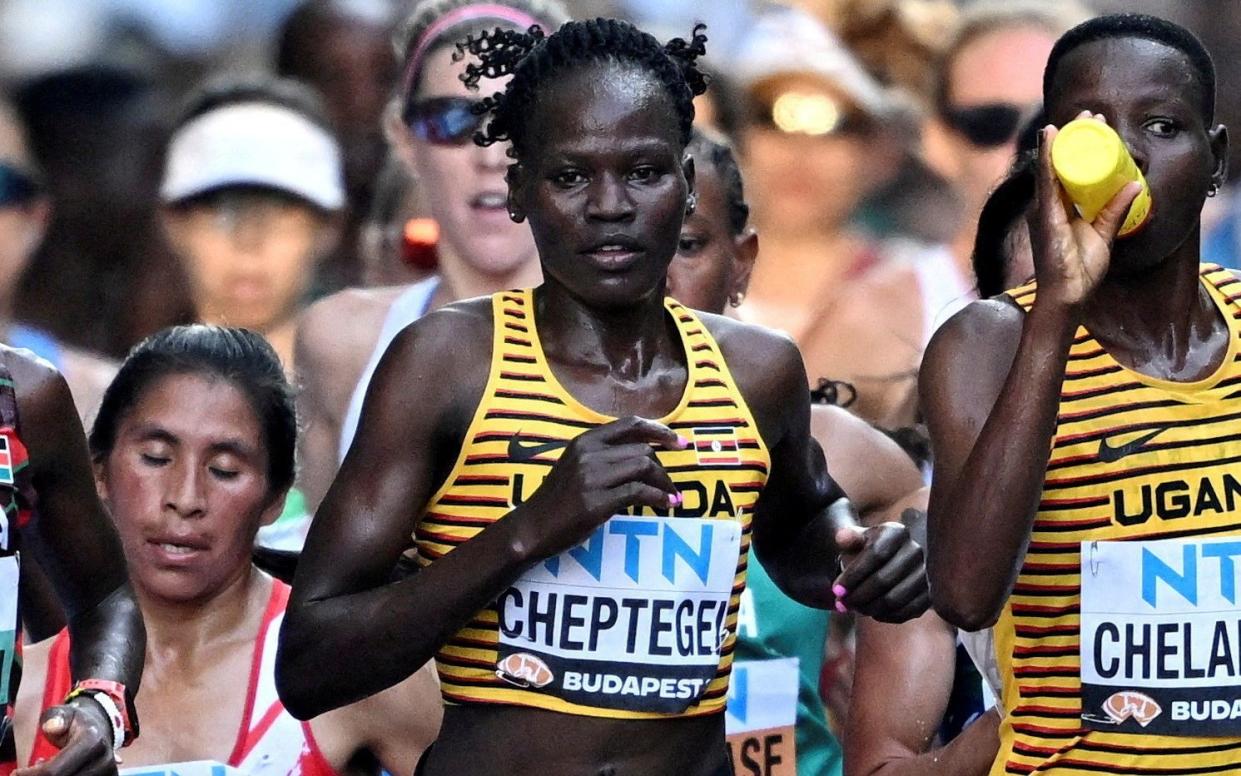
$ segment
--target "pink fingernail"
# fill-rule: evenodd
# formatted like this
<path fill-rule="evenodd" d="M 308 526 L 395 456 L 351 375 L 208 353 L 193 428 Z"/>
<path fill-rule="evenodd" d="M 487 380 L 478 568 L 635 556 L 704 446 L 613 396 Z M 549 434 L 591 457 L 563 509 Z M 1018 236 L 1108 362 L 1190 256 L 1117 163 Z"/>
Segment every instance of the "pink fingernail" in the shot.
<path fill-rule="evenodd" d="M 835 604 L 836 611 L 842 614 L 848 614 L 848 608 L 844 604 L 839 601 L 838 600 Z"/>
<path fill-rule="evenodd" d="M 847 595 L 847 591 L 841 584 L 835 584 L 832 589 L 833 594 L 838 598 L 843 597 Z"/>
<path fill-rule="evenodd" d="M 678 492 L 670 495 L 669 500 L 670 506 L 678 506 L 682 504 L 684 500 L 684 496 Z"/>
<path fill-rule="evenodd" d="M 677 443 L 681 449 L 685 449 L 689 447 L 691 443 L 688 439 L 682 436 L 678 435 L 677 438 Z"/>

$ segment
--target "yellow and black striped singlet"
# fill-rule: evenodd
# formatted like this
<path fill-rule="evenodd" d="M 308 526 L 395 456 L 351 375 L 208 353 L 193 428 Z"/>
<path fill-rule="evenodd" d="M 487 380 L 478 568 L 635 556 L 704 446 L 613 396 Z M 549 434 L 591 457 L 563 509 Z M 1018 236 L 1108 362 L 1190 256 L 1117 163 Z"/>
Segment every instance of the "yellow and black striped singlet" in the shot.
<path fill-rule="evenodd" d="M 991 774 L 1241 774 L 1241 739 L 1121 734 L 1084 729 L 1080 658 L 1081 542 L 1166 539 L 1241 534 L 1241 364 L 1238 343 L 1241 336 L 1241 282 L 1228 271 L 1204 265 L 1202 283 L 1226 319 L 1232 335 L 1225 358 L 1214 374 L 1200 381 L 1180 383 L 1151 378 L 1123 367 L 1081 326 L 1071 347 L 1045 483 L 1025 562 L 995 630 L 997 659 L 1003 681 L 1004 716 L 999 753 Z M 1015 301 L 1029 311 L 1037 291 L 1032 283 L 1009 292 Z"/>
<path fill-rule="evenodd" d="M 700 518 L 695 523 L 709 526 L 727 520 L 719 529 L 741 537 L 737 558 L 726 561 L 717 621 L 701 625 L 712 641 L 710 663 L 698 684 L 700 695 L 679 714 L 572 702 L 540 688 L 540 669 L 523 664 L 507 668 L 527 680 L 515 683 L 502 676 L 499 616 L 503 607 L 493 602 L 442 647 L 436 657 L 443 698 L 453 704 L 487 703 L 526 706 L 586 716 L 621 718 L 655 718 L 719 713 L 724 708 L 732 661 L 739 598 L 745 584 L 751 517 L 771 464 L 767 448 L 712 336 L 692 312 L 669 298 L 665 305 L 680 334 L 687 360 L 688 382 L 678 406 L 661 421 L 693 443 L 684 451 L 657 451 L 657 456 L 686 500 L 680 506 L 659 516 Z M 519 290 L 493 295 L 494 341 L 488 382 L 452 471 L 424 510 L 414 536 L 421 564 L 430 565 L 528 499 L 557 460 L 565 443 L 584 431 L 613 420 L 580 404 L 554 377 L 545 358 L 535 324 L 531 290 Z M 637 515 L 657 516 L 646 508 Z"/>

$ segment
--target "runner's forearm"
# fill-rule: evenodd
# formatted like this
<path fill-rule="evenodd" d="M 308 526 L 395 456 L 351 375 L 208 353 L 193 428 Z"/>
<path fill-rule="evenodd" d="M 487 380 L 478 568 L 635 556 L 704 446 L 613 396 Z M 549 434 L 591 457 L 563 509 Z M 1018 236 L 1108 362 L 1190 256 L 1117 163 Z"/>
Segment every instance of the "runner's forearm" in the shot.
<path fill-rule="evenodd" d="M 1057 309 L 1041 310 L 1037 304 L 1025 318 L 1017 352 L 1002 389 L 963 467 L 945 488 L 932 488 L 928 524 L 928 570 L 935 609 L 949 622 L 968 631 L 992 624 L 1009 592 L 1024 557 L 1045 474 L 1050 443 L 1054 433 L 1067 356 L 1077 326 L 1075 314 Z"/>
<path fill-rule="evenodd" d="M 138 692 L 145 656 L 145 631 L 141 613 L 128 581 L 93 606 L 78 612 L 70 618 L 68 624 L 72 653 L 70 662 L 74 680 L 91 679 L 102 679 L 120 682 L 125 685 L 131 696 Z"/>
<path fill-rule="evenodd" d="M 832 608 L 836 601 L 831 589 L 840 571 L 839 563 L 840 557 L 835 536 L 838 529 L 857 524 L 850 509 L 836 506 L 835 502 L 844 498 L 844 494 L 833 482 L 829 506 L 821 510 L 805 523 L 796 535 L 784 541 L 774 553 L 761 555 L 760 559 L 771 577 L 784 594 L 806 606 L 823 609 Z"/>
<path fill-rule="evenodd" d="M 905 757 L 895 756 L 873 769 L 863 770 L 846 766 L 845 776 L 986 776 L 996 756 L 999 744 L 998 737 L 999 715 L 993 708 L 973 722 L 956 738 L 945 746 Z"/>
<path fill-rule="evenodd" d="M 291 600 L 281 632 L 276 674 L 280 696 L 292 715 L 305 720 L 378 693 L 403 681 L 433 657 L 438 648 L 492 602 L 533 562 L 512 514 L 411 576 L 378 588 L 298 604 Z"/>

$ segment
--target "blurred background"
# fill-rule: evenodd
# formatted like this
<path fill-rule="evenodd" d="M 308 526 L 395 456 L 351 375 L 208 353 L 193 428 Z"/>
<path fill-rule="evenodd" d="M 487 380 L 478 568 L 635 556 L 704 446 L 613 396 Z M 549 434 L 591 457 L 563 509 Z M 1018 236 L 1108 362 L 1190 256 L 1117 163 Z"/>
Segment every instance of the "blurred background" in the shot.
<path fill-rule="evenodd" d="M 163 326 L 197 316 L 184 264 L 160 223 L 158 194 L 165 145 L 181 101 L 190 90 L 220 72 L 277 72 L 303 80 L 321 93 L 343 152 L 348 202 L 339 244 L 318 264 L 305 293 L 314 298 L 348 285 L 403 281 L 429 270 L 435 259 L 416 244 L 435 237 L 403 227 L 423 193 L 413 192 L 409 212 L 393 205 L 395 270 L 367 271 L 362 255 L 364 215 L 372 210 L 385 153 L 378 115 L 393 90 L 400 64 L 390 45 L 391 30 L 408 8 L 408 0 L 344 0 L 304 3 L 297 0 L 0 0 L 0 85 L 24 139 L 7 139 L 6 159 L 37 182 L 40 206 L 19 231 L 0 235 L 7 282 L 0 315 L 66 347 L 117 358 L 141 337 Z M 884 108 L 868 106 L 867 85 L 836 84 L 844 97 L 864 108 L 877 128 L 855 144 L 848 161 L 824 160 L 824 177 L 835 190 L 848 180 L 853 192 L 806 217 L 838 222 L 842 234 L 862 223 L 872 250 L 883 257 L 903 250 L 890 236 L 950 248 L 966 244 L 960 226 L 976 217 L 979 195 L 957 179 L 967 173 L 935 115 L 943 100 L 942 55 L 973 3 L 948 0 L 806 0 L 798 4 L 805 15 L 785 15 L 764 26 L 777 4 L 739 0 L 580 0 L 568 3 L 572 14 L 625 16 L 661 35 L 686 34 L 696 19 L 709 24 L 709 55 L 719 73 L 743 73 L 742 83 L 723 83 L 707 107 L 740 145 L 758 223 L 773 234 L 770 243 L 777 252 L 797 222 L 780 223 L 778 177 L 789 151 L 745 132 L 758 82 L 780 68 L 746 52 L 800 38 L 812 17 L 834 33 L 834 42 L 780 45 L 786 71 L 822 69 L 823 46 L 840 42 L 881 88 Z M 1088 11 L 1132 10 L 1161 14 L 1200 34 L 1219 67 L 1219 120 L 1235 126 L 1241 117 L 1241 59 L 1241 0 L 1090 0 Z M 789 304 L 757 274 L 752 318 L 764 321 L 763 303 Z M 1235 209 L 1221 196 L 1207 215 L 1211 230 L 1220 229 Z M 863 409 L 875 419 L 906 420 L 885 399 Z M 957 63 L 985 80 L 1002 78 L 989 65 Z M 995 181 L 982 174 L 973 185 L 983 194 Z M 1228 254 L 1232 233 L 1217 237 L 1221 254 Z M 857 273 L 848 261 L 832 283 Z M 802 145 L 794 155 L 800 162 L 813 153 Z"/>

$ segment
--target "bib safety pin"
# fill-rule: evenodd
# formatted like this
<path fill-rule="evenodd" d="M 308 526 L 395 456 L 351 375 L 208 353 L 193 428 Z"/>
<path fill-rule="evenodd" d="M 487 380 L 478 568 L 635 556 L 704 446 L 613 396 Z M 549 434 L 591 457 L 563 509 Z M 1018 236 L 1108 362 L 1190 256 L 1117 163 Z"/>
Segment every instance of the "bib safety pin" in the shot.
<path fill-rule="evenodd" d="M 1093 541 L 1090 543 L 1089 554 L 1089 564 L 1092 575 L 1097 577 L 1099 573 L 1099 563 L 1096 557 L 1098 548 L 1098 541 Z"/>

